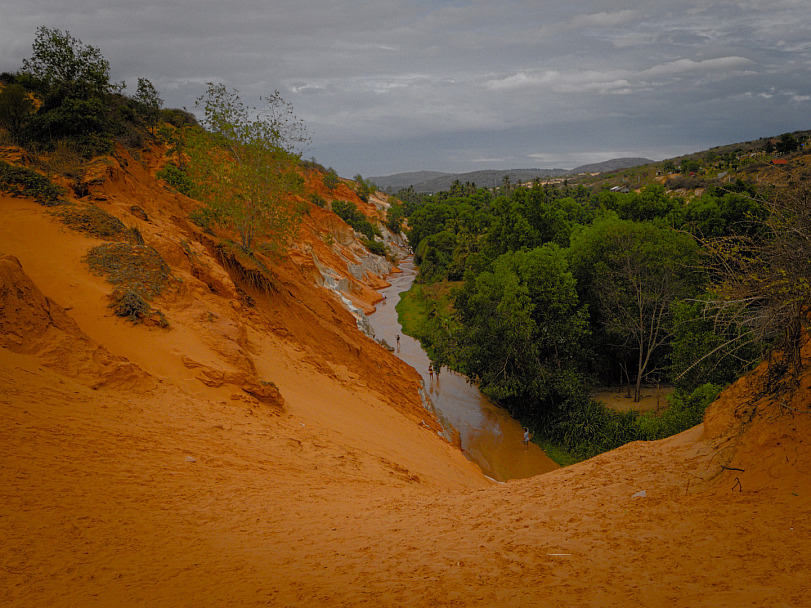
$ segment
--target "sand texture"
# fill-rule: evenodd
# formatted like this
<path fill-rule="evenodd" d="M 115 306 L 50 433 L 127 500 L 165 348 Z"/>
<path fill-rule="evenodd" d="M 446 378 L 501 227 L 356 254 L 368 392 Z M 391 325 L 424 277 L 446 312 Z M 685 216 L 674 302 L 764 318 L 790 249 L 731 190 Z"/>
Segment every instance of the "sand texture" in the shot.
<path fill-rule="evenodd" d="M 289 252 L 272 260 L 273 284 L 253 286 L 215 255 L 214 240 L 186 219 L 195 204 L 152 178 L 163 154 L 146 150 L 138 161 L 119 149 L 93 181 L 85 198 L 137 228 L 173 269 L 174 284 L 153 303 L 169 320 L 169 329 L 117 319 L 107 307 L 111 284 L 90 272 L 82 257 L 101 240 L 67 229 L 33 200 L 0 197 L 0 602 L 12 607 L 165 606 L 663 606 L 808 606 L 811 589 L 811 417 L 809 391 L 810 378 L 786 401 L 753 400 L 753 379 L 739 380 L 711 408 L 703 425 L 659 442 L 631 444 L 586 462 L 528 479 L 496 485 L 439 434 L 439 423 L 421 406 L 420 375 L 362 332 L 336 292 L 325 287 L 326 274 L 340 280 L 346 298 L 361 310 L 372 311 L 386 276 L 370 268 L 347 225 L 314 204 Z M 308 176 L 309 189 L 332 195 Z"/>

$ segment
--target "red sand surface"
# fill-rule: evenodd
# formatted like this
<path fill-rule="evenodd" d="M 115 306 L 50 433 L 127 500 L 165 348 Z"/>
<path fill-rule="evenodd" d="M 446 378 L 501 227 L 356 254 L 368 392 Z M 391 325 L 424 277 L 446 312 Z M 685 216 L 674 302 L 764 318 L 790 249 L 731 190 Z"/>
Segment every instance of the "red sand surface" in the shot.
<path fill-rule="evenodd" d="M 233 280 L 212 255 L 207 238 L 184 218 L 195 203 L 168 191 L 150 177 L 160 155 L 136 161 L 120 151 L 91 192 L 92 201 L 136 227 L 183 281 L 154 304 L 168 317 L 171 329 L 135 325 L 111 315 L 106 297 L 112 286 L 89 272 L 81 257 L 98 241 L 68 230 L 32 200 L 0 197 L 0 591 L 5 606 L 809 606 L 811 538 L 811 415 L 791 412 L 809 410 L 809 377 L 793 397 L 777 403 L 761 400 L 753 416 L 751 379 L 740 380 L 712 406 L 703 425 L 661 442 L 631 444 L 589 461 L 526 480 L 494 484 L 437 433 L 438 425 L 420 405 L 418 374 L 357 330 L 354 319 L 331 292 L 319 286 L 311 252 L 337 272 L 354 247 L 343 224 L 315 205 L 289 255 L 274 263 L 275 288 L 250 293 L 255 306 L 240 301 Z M 354 299 L 370 310 L 383 277 L 369 275 L 365 281 L 351 280 Z M 132 204 L 146 210 L 148 222 L 130 214 Z M 330 247 L 317 236 L 326 231 L 334 236 Z"/>

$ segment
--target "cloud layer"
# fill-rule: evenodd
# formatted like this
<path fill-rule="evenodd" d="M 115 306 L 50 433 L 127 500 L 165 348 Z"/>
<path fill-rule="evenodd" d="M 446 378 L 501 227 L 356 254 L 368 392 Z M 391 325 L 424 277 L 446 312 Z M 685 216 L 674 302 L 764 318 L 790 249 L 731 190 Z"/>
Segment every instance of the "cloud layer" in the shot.
<path fill-rule="evenodd" d="M 277 88 L 308 126 L 314 142 L 306 154 L 346 175 L 375 175 L 414 170 L 468 171 L 486 167 L 570 166 L 620 156 L 663 158 L 707 147 L 811 127 L 811 44 L 807 24 L 811 22 L 811 4 L 803 0 L 774 0 L 768 3 L 743 0 L 675 0 L 665 3 L 637 0 L 576 0 L 566 3 L 532 0 L 379 0 L 233 0 L 229 3 L 200 0 L 144 1 L 96 0 L 7 0 L 0 29 L 0 71 L 15 71 L 30 54 L 37 25 L 60 28 L 97 47 L 111 63 L 114 79 L 127 81 L 131 92 L 139 75 L 151 79 L 169 106 L 192 109 L 207 80 L 237 88 L 248 103 Z"/>

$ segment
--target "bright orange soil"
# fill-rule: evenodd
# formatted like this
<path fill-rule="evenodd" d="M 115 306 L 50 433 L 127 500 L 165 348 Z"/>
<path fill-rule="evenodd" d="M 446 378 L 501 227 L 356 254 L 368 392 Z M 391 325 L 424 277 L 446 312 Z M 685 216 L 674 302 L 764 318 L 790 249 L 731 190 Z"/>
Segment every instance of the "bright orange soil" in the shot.
<path fill-rule="evenodd" d="M 166 314 L 172 329 L 134 325 L 112 316 L 106 305 L 111 286 L 88 271 L 81 258 L 98 241 L 67 230 L 33 201 L 0 197 L 0 595 L 7 606 L 801 606 L 809 604 L 811 537 L 811 417 L 763 400 L 750 418 L 752 386 L 746 378 L 729 389 L 708 413 L 705 425 L 660 442 L 631 444 L 592 460 L 526 480 L 493 485 L 455 448 L 437 436 L 438 425 L 420 406 L 419 375 L 356 329 L 354 320 L 332 293 L 320 287 L 312 255 L 337 271 L 354 246 L 343 222 L 314 206 L 288 256 L 274 262 L 275 286 L 266 293 L 252 291 L 253 307 L 239 300 L 233 281 L 211 254 L 210 240 L 185 219 L 195 203 L 165 189 L 150 177 L 161 157 L 145 153 L 142 164 L 121 151 L 92 190 L 93 201 L 140 229 L 147 242 L 159 250 L 182 282 L 154 304 Z M 353 299 L 371 310 L 383 278 L 370 275 L 364 283 L 353 280 Z M 786 407 L 808 411 L 809 377 Z M 148 223 L 130 214 L 131 205 L 140 205 L 150 217 Z M 255 392 L 271 380 L 280 391 Z M 331 248 L 318 235 L 332 233 Z"/>

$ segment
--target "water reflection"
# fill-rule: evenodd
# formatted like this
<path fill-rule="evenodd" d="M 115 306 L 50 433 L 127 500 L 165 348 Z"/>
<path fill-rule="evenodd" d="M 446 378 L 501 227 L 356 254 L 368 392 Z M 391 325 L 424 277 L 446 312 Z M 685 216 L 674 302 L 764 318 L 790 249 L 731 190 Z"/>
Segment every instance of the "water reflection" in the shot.
<path fill-rule="evenodd" d="M 523 429 L 505 410 L 492 403 L 462 376 L 446 368 L 433 373 L 428 372 L 430 361 L 418 342 L 402 333 L 395 308 L 400 299 L 399 294 L 408 290 L 416 275 L 413 265 L 409 259 L 401 263 L 402 273 L 387 277 L 392 286 L 381 291 L 385 298 L 369 318 L 376 337 L 395 347 L 395 354 L 417 370 L 422 377 L 426 391 L 444 426 L 458 432 L 462 449 L 466 456 L 479 465 L 485 474 L 499 481 L 528 477 L 556 469 L 557 465 L 535 444 L 523 445 Z"/>

